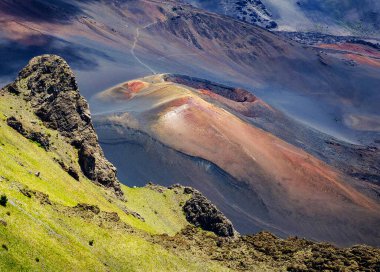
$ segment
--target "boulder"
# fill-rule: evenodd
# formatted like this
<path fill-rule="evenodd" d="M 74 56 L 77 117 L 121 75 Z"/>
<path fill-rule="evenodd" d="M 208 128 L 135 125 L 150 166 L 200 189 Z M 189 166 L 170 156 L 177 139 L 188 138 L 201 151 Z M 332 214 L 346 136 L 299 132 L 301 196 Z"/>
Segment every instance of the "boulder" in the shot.
<path fill-rule="evenodd" d="M 192 197 L 186 202 L 183 208 L 187 221 L 196 226 L 200 227 L 204 230 L 211 231 L 217 235 L 221 237 L 234 237 L 237 233 L 234 229 L 232 223 L 226 218 L 224 214 L 217 209 L 211 202 L 198 191 L 189 187 L 185 187 L 183 192 L 187 194 L 191 193 Z"/>

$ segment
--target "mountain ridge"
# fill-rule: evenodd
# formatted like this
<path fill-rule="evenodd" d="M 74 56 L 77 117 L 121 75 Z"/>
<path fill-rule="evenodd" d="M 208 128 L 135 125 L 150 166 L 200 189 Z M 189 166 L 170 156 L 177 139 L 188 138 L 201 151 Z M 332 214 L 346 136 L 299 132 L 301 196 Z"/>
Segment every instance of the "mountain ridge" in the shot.
<path fill-rule="evenodd" d="M 191 188 L 176 185 L 166 188 L 151 183 L 141 188 L 120 187 L 128 200 L 118 197 L 108 188 L 95 184 L 80 171 L 78 151 L 59 131 L 48 126 L 37 116 L 31 102 L 21 97 L 28 89 L 27 84 L 22 88 L 6 87 L 0 90 L 0 158 L 4 163 L 0 165 L 0 190 L 3 196 L 0 208 L 0 268 L 5 271 L 35 270 L 54 271 L 80 270 L 117 271 L 131 270 L 136 271 L 270 271 L 318 271 L 322 269 L 344 269 L 351 271 L 361 268 L 375 272 L 379 263 L 379 249 L 366 246 L 358 246 L 344 249 L 327 244 L 310 242 L 294 237 L 282 240 L 266 232 L 246 236 L 236 234 L 231 238 L 225 238 L 195 227 L 186 221 L 186 212 L 204 228 L 204 223 L 213 222 L 209 215 L 216 214 L 218 223 L 225 220 L 212 204 Z M 49 140 L 50 145 L 48 150 L 32 139 L 28 139 L 19 126 L 7 124 L 7 120 L 13 116 L 23 124 L 24 131 L 43 133 Z M 46 83 L 39 91 L 47 93 L 52 86 L 58 91 L 62 85 L 53 80 Z M 67 173 L 63 165 L 70 165 L 78 171 L 79 181 Z M 57 61 L 57 56 L 51 56 L 52 62 Z M 59 59 L 58 65 L 68 66 Z"/>
<path fill-rule="evenodd" d="M 327 150 L 321 157 L 325 157 L 325 162 L 306 152 L 314 148 L 313 141 L 307 138 L 315 138 L 327 148 L 331 148 L 326 135 L 320 135 L 295 123 L 247 91 L 185 76 L 163 74 L 151 76 L 122 83 L 104 91 L 97 96 L 98 100 L 107 110 L 103 113 L 95 115 L 95 125 L 106 153 L 120 169 L 131 163 L 134 167 L 122 172 L 122 179 L 137 184 L 152 179 L 166 185 L 168 181 L 176 179 L 185 184 L 201 190 L 227 214 L 240 232 L 247 233 L 264 229 L 269 229 L 279 235 L 290 234 L 349 245 L 357 237 L 360 241 L 364 236 L 360 232 L 363 224 L 377 224 L 378 219 L 375 208 L 378 204 L 376 193 L 376 181 L 372 184 L 366 184 L 347 176 L 334 166 L 325 164 L 331 160 L 338 166 L 343 166 L 338 160 L 353 160 L 351 152 Z M 369 167 L 376 158 L 377 150 L 368 150 L 368 154 L 363 153 L 363 158 L 367 157 Z M 304 225 L 308 220 L 310 214 L 310 224 L 306 229 L 294 224 L 292 217 L 302 218 Z M 367 244 L 374 242 L 376 235 L 371 226 L 366 233 L 372 233 L 366 239 Z M 306 140 L 302 149 L 292 143 L 301 136 Z M 146 159 L 153 168 L 146 171 L 137 165 L 143 164 Z M 284 121 L 291 125 L 287 128 L 276 125 Z M 341 228 L 337 233 L 329 227 L 332 220 L 336 229 Z M 281 137 L 277 137 L 272 134 L 273 126 Z M 157 169 L 167 169 L 165 174 L 158 173 Z M 302 128 L 300 131 L 291 132 L 292 127 Z M 330 212 L 338 207 L 342 208 L 342 212 Z M 357 224 L 350 219 L 364 220 Z M 347 214 L 364 209 L 356 215 Z M 326 225 L 322 233 L 317 229 Z M 326 201 L 330 205 L 331 209 L 326 209 Z M 133 159 L 128 152 L 135 154 Z M 368 212 L 367 216 L 359 217 Z M 366 166 L 361 171 L 366 172 Z M 202 177 L 200 181 L 196 177 Z"/>
<path fill-rule="evenodd" d="M 152 72 L 134 57 L 135 56 L 157 73 L 177 73 L 204 78 L 234 86 L 241 86 L 246 89 L 255 89 L 258 96 L 268 103 L 318 130 L 350 143 L 369 145 L 376 145 L 375 141 L 378 137 L 378 131 L 367 131 L 369 124 L 377 123 L 378 108 L 375 102 L 379 99 L 376 87 L 379 81 L 378 60 L 360 52 L 367 47 L 363 45 L 359 52 L 354 53 L 320 47 L 305 46 L 290 40 L 276 33 L 271 33 L 257 26 L 239 21 L 227 16 L 215 14 L 174 1 L 121 1 L 115 2 L 62 0 L 53 4 L 68 3 L 75 8 L 74 16 L 59 21 L 38 17 L 38 13 L 22 1 L 14 2 L 6 1 L 9 6 L 24 13 L 15 13 L 7 9 L 1 9 L 3 31 L 1 37 L 3 44 L 0 48 L 0 54 L 9 65 L 2 65 L 0 82 L 9 82 L 28 60 L 35 55 L 50 52 L 64 56 L 73 66 L 79 79 L 83 95 L 92 103 L 91 99 L 96 93 L 125 80 L 143 77 Z M 39 0 L 40 5 L 50 7 L 48 1 Z M 359 120 L 365 124 L 359 127 L 354 124 Z M 93 113 L 103 110 L 92 106 Z M 66 12 L 67 6 L 60 5 L 61 10 Z"/>
<path fill-rule="evenodd" d="M 379 39 L 378 25 L 379 27 L 379 5 L 373 1 L 365 0 L 359 4 L 355 1 L 350 0 L 343 3 L 339 1 L 299 0 L 284 1 L 262 0 L 249 0 L 237 1 L 221 0 L 217 1 L 199 0 L 187 0 L 187 2 L 201 8 L 218 13 L 230 16 L 237 19 L 264 27 L 268 29 L 275 29 L 287 32 L 314 32 L 339 36 L 345 36 L 354 35 L 369 38 L 374 37 Z"/>

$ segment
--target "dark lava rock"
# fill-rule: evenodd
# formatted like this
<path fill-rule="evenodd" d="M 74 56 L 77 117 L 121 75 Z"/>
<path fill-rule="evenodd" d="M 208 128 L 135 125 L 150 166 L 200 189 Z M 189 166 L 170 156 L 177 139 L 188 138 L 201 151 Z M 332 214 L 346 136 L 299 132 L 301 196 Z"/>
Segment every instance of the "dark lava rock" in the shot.
<path fill-rule="evenodd" d="M 19 191 L 25 196 L 29 198 L 33 197 L 31 196 L 34 195 L 34 192 L 28 188 L 20 188 Z"/>
<path fill-rule="evenodd" d="M 110 222 L 120 222 L 120 218 L 118 214 L 119 213 L 113 212 L 103 212 L 102 216 L 103 220 Z"/>
<path fill-rule="evenodd" d="M 17 89 L 18 88 L 13 85 L 15 84 L 10 84 L 5 87 L 5 88 L 8 92 L 16 95 L 20 95 L 20 91 Z"/>
<path fill-rule="evenodd" d="M 225 217 L 223 213 L 218 210 L 207 198 L 203 196 L 200 192 L 193 189 L 192 191 L 193 197 L 187 201 L 183 207 L 183 210 L 185 213 L 187 221 L 205 230 L 214 232 L 217 235 L 223 237 L 231 237 L 235 236 L 236 232 L 233 227 L 232 223 Z M 184 187 L 187 193 L 191 191 L 186 189 L 190 187 Z"/>
<path fill-rule="evenodd" d="M 77 171 L 71 166 L 68 167 L 63 161 L 55 158 L 54 160 L 60 165 L 62 169 L 66 172 L 72 177 L 76 180 L 79 181 L 79 175 Z"/>
<path fill-rule="evenodd" d="M 69 167 L 67 171 L 68 174 L 76 180 L 79 181 L 79 175 L 75 169 L 71 167 Z"/>
<path fill-rule="evenodd" d="M 185 187 L 184 190 L 184 194 L 193 194 L 197 192 L 194 188 L 189 187 Z"/>
<path fill-rule="evenodd" d="M 35 197 L 38 201 L 39 199 L 40 204 L 45 205 L 53 205 L 48 195 L 42 192 L 33 190 L 26 186 L 27 187 L 20 187 L 19 190 L 23 195 L 29 198 Z"/>
<path fill-rule="evenodd" d="M 224 97 L 230 100 L 241 103 L 248 102 L 255 102 L 258 98 L 252 94 L 248 91 L 243 89 L 230 87 L 220 84 L 216 83 L 206 80 L 188 76 L 175 74 L 167 74 L 163 77 L 165 81 L 170 82 L 181 84 L 186 86 L 200 90 L 206 90 L 214 93 Z"/>
<path fill-rule="evenodd" d="M 27 101 L 30 101 L 35 113 L 44 123 L 49 128 L 58 130 L 61 135 L 65 136 L 72 145 L 78 149 L 79 163 L 84 175 L 94 182 L 113 189 L 118 196 L 122 198 L 123 194 L 116 176 L 116 168 L 105 158 L 92 123 L 88 103 L 79 93 L 78 86 L 74 74 L 67 63 L 60 57 L 53 55 L 43 55 L 32 59 L 29 63 L 19 74 L 16 83 L 23 83 L 18 85 L 27 86 L 27 90 L 24 89 L 20 90 Z"/>
<path fill-rule="evenodd" d="M 84 203 L 80 203 L 78 204 L 73 208 L 79 211 L 89 211 L 95 214 L 99 214 L 100 212 L 100 211 L 99 207 L 95 205 L 91 205 Z"/>
<path fill-rule="evenodd" d="M 128 209 L 125 207 L 121 210 L 123 210 L 125 214 L 130 215 L 131 215 L 137 219 L 138 219 L 143 222 L 145 222 L 145 219 L 138 213 L 134 211 L 132 211 Z"/>
<path fill-rule="evenodd" d="M 44 134 L 40 132 L 31 132 L 28 136 L 27 138 L 38 143 L 46 150 L 48 150 L 50 146 L 50 142 L 48 137 Z"/>
<path fill-rule="evenodd" d="M 38 191 L 35 191 L 35 195 L 38 200 L 39 200 L 40 204 L 45 205 L 53 205 L 53 204 L 50 199 L 48 194 L 43 193 Z"/>
<path fill-rule="evenodd" d="M 22 123 L 14 117 L 13 116 L 8 118 L 7 117 L 7 122 L 8 126 L 12 128 L 21 134 L 21 135 L 26 136 L 27 133 L 26 132 L 24 128 Z"/>
<path fill-rule="evenodd" d="M 46 150 L 49 150 L 50 146 L 50 142 L 48 137 L 44 134 L 40 132 L 29 131 L 25 129 L 22 123 L 14 117 L 13 116 L 8 118 L 7 119 L 7 125 L 14 129 L 26 138 L 38 143 L 38 144 Z"/>

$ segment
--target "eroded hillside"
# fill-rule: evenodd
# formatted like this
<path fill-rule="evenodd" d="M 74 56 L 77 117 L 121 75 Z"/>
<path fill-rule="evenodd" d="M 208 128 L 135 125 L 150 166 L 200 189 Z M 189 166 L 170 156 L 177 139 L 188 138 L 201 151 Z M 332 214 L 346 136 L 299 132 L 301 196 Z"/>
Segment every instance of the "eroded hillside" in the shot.
<path fill-rule="evenodd" d="M 49 127 L 47 121 L 34 113 L 39 106 L 33 103 L 35 96 L 55 93 L 51 100 L 66 99 L 67 94 L 77 90 L 73 88 L 66 89 L 60 85 L 69 76 L 55 72 L 69 68 L 63 60 L 54 56 L 44 56 L 32 60 L 25 70 L 39 71 L 36 79 L 20 80 L 0 90 L 0 191 L 2 196 L 0 203 L 0 271 L 7 271 L 218 271 L 296 271 L 328 269 L 336 269 L 376 271 L 380 262 L 378 250 L 370 247 L 359 246 L 348 249 L 339 249 L 331 245 L 311 243 L 297 238 L 281 240 L 268 233 L 262 233 L 252 236 L 241 236 L 237 233 L 228 231 L 230 222 L 198 192 L 190 188 L 177 185 L 167 188 L 150 184 L 145 187 L 134 188 L 118 185 L 124 197 L 112 188 L 95 180 L 89 179 L 80 163 L 80 147 L 72 144 L 71 135 L 62 133 L 62 127 Z M 190 224 L 186 218 L 196 225 L 212 231 L 205 231 Z M 82 105 L 87 106 L 78 93 L 76 101 L 82 101 Z M 83 139 L 83 145 L 89 139 Z M 64 100 L 69 108 L 69 101 Z M 86 124 L 91 125 L 91 118 Z M 85 114 L 90 118 L 89 111 Z M 209 212 L 203 213 L 203 208 Z"/>
<path fill-rule="evenodd" d="M 357 180 L 347 175 L 355 169 L 370 176 L 368 171 L 372 171 L 377 175 L 376 161 L 379 156 L 377 149 L 363 151 L 360 159 L 356 157 L 358 146 L 351 146 L 319 133 L 288 118 L 245 89 L 233 88 L 208 81 L 179 75 L 156 75 L 122 83 L 99 94 L 97 100 L 105 106 L 105 112 L 95 116 L 95 124 L 106 152 L 120 170 L 127 166 L 128 171 L 122 171 L 119 175 L 135 185 L 153 179 L 164 185 L 173 181 L 196 187 L 204 193 L 223 210 L 241 232 L 246 233 L 261 230 L 270 230 L 282 236 L 294 235 L 346 245 L 358 243 L 369 243 L 375 245 L 379 243 L 376 226 L 380 221 L 377 185 Z M 129 163 L 135 167 L 128 168 Z"/>

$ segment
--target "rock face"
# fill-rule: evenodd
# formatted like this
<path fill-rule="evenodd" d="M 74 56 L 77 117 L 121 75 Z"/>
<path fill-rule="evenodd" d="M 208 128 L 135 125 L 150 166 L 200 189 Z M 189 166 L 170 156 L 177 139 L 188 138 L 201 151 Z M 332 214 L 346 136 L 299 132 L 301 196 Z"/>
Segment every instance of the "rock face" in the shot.
<path fill-rule="evenodd" d="M 105 158 L 102 150 L 98 142 L 98 138 L 93 126 L 87 101 L 80 95 L 75 77 L 72 71 L 68 65 L 62 58 L 52 55 L 44 55 L 32 59 L 29 63 L 20 73 L 15 83 L 7 87 L 23 95 L 25 100 L 30 101 L 35 113 L 44 123 L 49 128 L 58 130 L 78 151 L 79 164 L 85 176 L 91 180 L 114 190 L 117 195 L 122 196 L 123 194 L 116 176 L 116 168 Z"/>
<path fill-rule="evenodd" d="M 223 237 L 231 237 L 235 236 L 236 232 L 233 227 L 232 223 L 225 217 L 223 213 L 218 210 L 211 202 L 198 191 L 189 187 L 185 187 L 184 193 L 188 194 L 192 194 L 192 197 L 187 201 L 183 207 L 183 210 L 186 216 L 187 221 L 205 230 L 214 232 L 217 235 Z"/>

